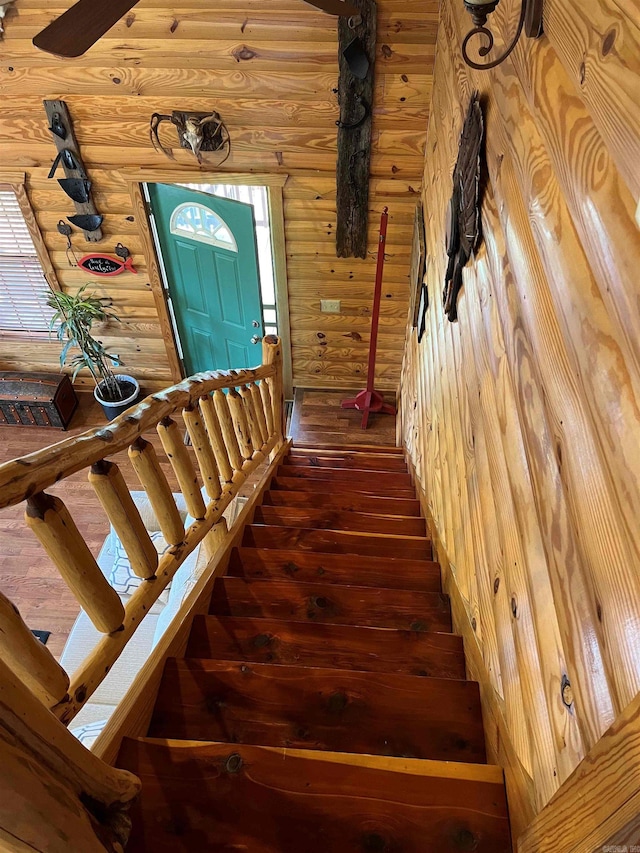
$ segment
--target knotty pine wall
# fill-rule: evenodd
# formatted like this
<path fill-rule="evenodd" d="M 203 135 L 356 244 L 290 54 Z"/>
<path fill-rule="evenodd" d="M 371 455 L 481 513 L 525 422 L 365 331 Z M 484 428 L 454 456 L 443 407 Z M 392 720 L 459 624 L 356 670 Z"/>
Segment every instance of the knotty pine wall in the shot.
<path fill-rule="evenodd" d="M 420 345 L 409 329 L 402 379 L 403 434 L 440 541 L 440 554 L 451 567 L 453 599 L 463 603 L 457 627 L 466 634 L 468 655 L 483 686 L 487 719 L 504 723 L 499 734 L 488 735 L 508 768 L 515 831 L 543 806 L 640 688 L 640 233 L 633 217 L 640 192 L 640 11 L 637 5 L 609 0 L 546 0 L 544 37 L 538 42 L 523 41 L 510 60 L 492 72 L 474 72 L 463 64 L 459 45 L 471 22 L 460 1 L 444 0 L 438 40 L 423 190 L 427 224 L 429 308 L 426 333 Z M 466 271 L 455 325 L 443 316 L 441 292 L 445 267 L 444 216 L 464 113 L 473 89 L 479 88 L 486 108 L 486 185 L 482 210 L 484 242 Z M 504 31 L 503 9 L 493 16 Z"/>
<path fill-rule="evenodd" d="M 90 279 L 96 292 L 113 297 L 114 307 L 125 322 L 103 337 L 125 360 L 127 369 L 137 377 L 162 384 L 170 381 L 169 367 L 127 186 L 118 169 L 139 167 L 176 168 L 176 180 L 197 180 L 197 163 L 179 148 L 175 165 L 152 149 L 147 131 L 151 113 L 179 109 L 220 112 L 230 129 L 234 152 L 223 168 L 229 171 L 282 172 L 289 175 L 284 194 L 294 379 L 297 385 L 312 387 L 360 387 L 366 374 L 377 230 L 383 205 L 390 205 L 390 218 L 376 381 L 384 389 L 398 386 L 408 294 L 408 271 L 414 209 L 420 192 L 437 19 L 437 0 L 379 0 L 371 189 L 370 256 L 367 260 L 335 258 L 335 179 L 337 100 L 337 26 L 334 19 L 299 0 L 144 0 L 81 59 L 65 62 L 32 47 L 30 38 L 70 4 L 39 0 L 18 0 L 7 15 L 5 39 L 0 42 L 0 167 L 27 172 L 29 195 L 63 287 L 72 290 Z M 78 256 L 92 249 L 111 252 L 118 240 L 130 248 L 140 274 L 100 280 L 68 267 L 62 237 L 54 230 L 58 220 L 73 212 L 71 203 L 47 173 L 55 154 L 42 107 L 42 98 L 61 98 L 68 102 L 99 210 L 105 215 L 103 243 L 89 246 L 77 232 L 72 239 Z M 0 339 L 0 369 L 57 369 L 57 345 Z M 320 314 L 320 298 L 342 299 L 341 315 Z"/>

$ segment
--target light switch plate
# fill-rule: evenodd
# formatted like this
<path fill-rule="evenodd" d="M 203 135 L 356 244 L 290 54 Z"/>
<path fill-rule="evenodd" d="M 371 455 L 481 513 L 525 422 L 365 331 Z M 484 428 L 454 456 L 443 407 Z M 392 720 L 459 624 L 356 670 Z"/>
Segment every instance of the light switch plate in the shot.
<path fill-rule="evenodd" d="M 341 309 L 341 304 L 340 300 L 336 300 L 320 299 L 320 308 L 321 312 L 326 313 L 340 313 Z"/>

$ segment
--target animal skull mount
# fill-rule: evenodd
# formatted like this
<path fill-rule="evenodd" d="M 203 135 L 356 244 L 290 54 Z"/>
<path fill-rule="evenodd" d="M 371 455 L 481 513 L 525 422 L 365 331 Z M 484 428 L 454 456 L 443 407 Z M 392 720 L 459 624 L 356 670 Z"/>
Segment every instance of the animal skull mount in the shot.
<path fill-rule="evenodd" d="M 177 111 L 173 111 L 171 115 L 153 113 L 150 122 L 150 138 L 155 150 L 161 152 L 171 159 L 175 159 L 172 149 L 162 144 L 159 137 L 159 127 L 164 122 L 169 122 L 174 125 L 177 131 L 179 143 L 182 148 L 191 150 L 199 163 L 203 163 L 202 152 L 221 152 L 224 156 L 215 166 L 221 166 L 230 155 L 231 145 L 228 129 L 217 112 L 207 113 L 200 113 Z"/>
<path fill-rule="evenodd" d="M 14 0 L 3 0 L 3 2 L 0 2 L 0 39 L 4 33 L 4 19 L 9 11 Z"/>

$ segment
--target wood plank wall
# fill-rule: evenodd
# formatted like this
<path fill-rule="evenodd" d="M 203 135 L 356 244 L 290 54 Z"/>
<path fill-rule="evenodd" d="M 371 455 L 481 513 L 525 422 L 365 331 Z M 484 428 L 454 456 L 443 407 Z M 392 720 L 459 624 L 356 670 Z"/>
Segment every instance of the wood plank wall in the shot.
<path fill-rule="evenodd" d="M 73 290 L 91 278 L 96 292 L 111 296 L 124 323 L 104 336 L 136 377 L 163 384 L 171 378 L 128 189 L 118 170 L 127 167 L 176 168 L 176 180 L 197 180 L 198 166 L 186 152 L 178 151 L 175 165 L 151 148 L 147 125 L 153 111 L 218 109 L 230 128 L 234 152 L 223 168 L 229 171 L 283 172 L 289 175 L 284 194 L 294 380 L 306 387 L 360 387 L 365 376 L 375 264 L 376 234 L 383 205 L 391 207 L 377 377 L 380 388 L 396 388 L 399 378 L 408 295 L 408 272 L 414 208 L 420 192 L 438 13 L 436 0 L 379 0 L 372 158 L 370 252 L 368 260 L 335 258 L 335 176 L 337 101 L 337 26 L 334 19 L 298 0 L 144 0 L 81 59 L 66 62 L 36 51 L 29 40 L 69 4 L 44 0 L 17 0 L 8 13 L 5 38 L 0 43 L 0 167 L 26 170 L 29 195 L 63 287 Z M 41 99 L 62 97 L 69 106 L 100 211 L 105 214 L 103 244 L 87 246 L 78 232 L 72 239 L 78 256 L 91 249 L 112 252 L 118 240 L 130 248 L 140 274 L 100 280 L 68 267 L 57 221 L 74 211 L 55 181 L 46 180 L 54 154 Z M 0 369 L 57 369 L 57 345 L 0 339 Z M 342 315 L 320 314 L 320 298 L 342 299 Z"/>
<path fill-rule="evenodd" d="M 427 225 L 429 308 L 426 333 L 420 345 L 409 330 L 402 379 L 402 431 L 466 611 L 465 630 L 485 661 L 481 676 L 514 750 L 533 812 L 541 808 L 640 689 L 640 234 L 634 218 L 640 187 L 640 7 L 607 0 L 546 0 L 544 37 L 537 42 L 523 41 L 509 60 L 492 72 L 474 72 L 463 64 L 459 45 L 471 22 L 460 1 L 444 0 L 438 40 L 423 192 Z M 455 325 L 443 316 L 444 219 L 463 116 L 473 89 L 479 89 L 486 109 L 486 186 L 482 211 L 483 244 L 466 271 Z M 499 32 L 507 29 L 503 10 L 495 13 Z"/>

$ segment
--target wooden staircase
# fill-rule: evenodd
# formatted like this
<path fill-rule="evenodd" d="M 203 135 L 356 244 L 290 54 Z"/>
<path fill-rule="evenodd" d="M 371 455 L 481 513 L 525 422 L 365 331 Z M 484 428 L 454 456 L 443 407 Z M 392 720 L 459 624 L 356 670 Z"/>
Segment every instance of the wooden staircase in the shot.
<path fill-rule="evenodd" d="M 117 764 L 142 778 L 142 793 L 132 810 L 133 827 L 127 853 L 242 850 L 252 853 L 326 853 L 381 851 L 392 853 L 503 853 L 511 848 L 502 770 L 487 766 L 478 685 L 466 679 L 461 638 L 451 633 L 450 603 L 441 590 L 440 575 L 401 452 L 393 448 L 376 450 L 294 448 L 283 461 L 232 558 L 226 576 L 216 579 L 208 616 L 196 616 L 184 658 L 167 660 L 147 738 L 124 739 Z"/>

